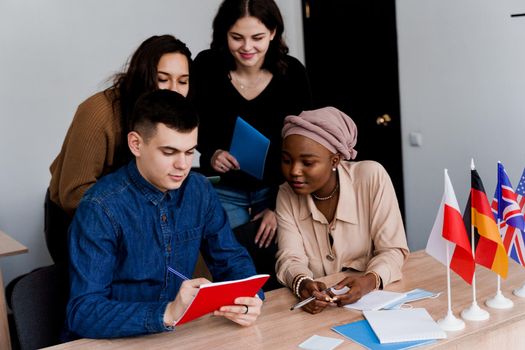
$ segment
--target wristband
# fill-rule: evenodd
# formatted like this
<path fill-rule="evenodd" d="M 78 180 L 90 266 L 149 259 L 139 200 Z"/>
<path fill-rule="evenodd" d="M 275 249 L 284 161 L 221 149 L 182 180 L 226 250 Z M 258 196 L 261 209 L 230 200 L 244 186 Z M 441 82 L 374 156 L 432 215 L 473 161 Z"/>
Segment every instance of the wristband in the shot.
<path fill-rule="evenodd" d="M 301 279 L 301 282 L 304 276 L 305 278 L 305 275 L 297 275 L 294 279 L 292 286 L 292 293 L 297 296 L 298 296 L 298 283 Z"/>
<path fill-rule="evenodd" d="M 380 277 L 377 273 L 373 271 L 370 271 L 365 274 L 372 274 L 374 276 L 375 280 L 375 285 L 373 290 L 376 290 L 380 288 L 382 282 Z"/>
<path fill-rule="evenodd" d="M 296 296 L 300 299 L 301 299 L 300 291 L 300 287 L 301 283 L 305 280 L 311 280 L 313 279 L 305 275 L 304 275 L 298 278 L 295 286 L 295 290 L 294 291 Z"/>
<path fill-rule="evenodd" d="M 292 292 L 295 291 L 296 281 L 297 283 L 298 278 L 299 278 L 304 275 L 298 274 L 300 275 L 296 275 L 293 279 L 292 281 L 291 288 Z"/>

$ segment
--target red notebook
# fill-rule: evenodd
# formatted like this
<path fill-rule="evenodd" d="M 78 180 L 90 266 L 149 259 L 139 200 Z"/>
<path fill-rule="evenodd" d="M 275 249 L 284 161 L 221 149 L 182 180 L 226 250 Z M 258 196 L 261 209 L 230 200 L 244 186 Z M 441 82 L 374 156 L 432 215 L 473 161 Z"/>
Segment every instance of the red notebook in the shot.
<path fill-rule="evenodd" d="M 177 326 L 219 309 L 221 306 L 230 305 L 234 305 L 234 300 L 238 297 L 253 297 L 261 288 L 269 278 L 269 274 L 259 274 L 247 278 L 238 280 L 212 283 L 205 284 L 201 285 L 197 294 L 182 316 L 176 324 Z"/>

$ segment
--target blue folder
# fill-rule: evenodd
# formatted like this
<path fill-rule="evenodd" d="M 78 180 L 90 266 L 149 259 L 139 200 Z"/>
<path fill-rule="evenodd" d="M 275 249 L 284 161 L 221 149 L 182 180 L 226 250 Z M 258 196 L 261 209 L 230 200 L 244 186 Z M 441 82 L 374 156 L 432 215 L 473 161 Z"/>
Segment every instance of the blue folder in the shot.
<path fill-rule="evenodd" d="M 236 158 L 239 163 L 241 170 L 261 180 L 262 180 L 264 172 L 265 162 L 270 143 L 270 140 L 249 124 L 240 117 L 237 117 L 230 148 L 230 153 Z"/>
<path fill-rule="evenodd" d="M 414 348 L 418 346 L 435 342 L 435 340 L 409 341 L 395 343 L 381 344 L 378 339 L 367 320 L 362 320 L 330 328 L 338 333 L 370 350 L 397 350 Z"/>

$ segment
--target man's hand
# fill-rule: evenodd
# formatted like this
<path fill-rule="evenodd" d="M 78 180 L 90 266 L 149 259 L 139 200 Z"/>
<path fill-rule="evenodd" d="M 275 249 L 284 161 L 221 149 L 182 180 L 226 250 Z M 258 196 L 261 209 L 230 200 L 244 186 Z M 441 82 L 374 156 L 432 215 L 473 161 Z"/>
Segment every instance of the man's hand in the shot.
<path fill-rule="evenodd" d="M 174 326 L 175 321 L 179 320 L 183 313 L 192 301 L 197 293 L 201 284 L 210 283 L 210 281 L 204 278 L 195 278 L 197 279 L 188 280 L 183 282 L 175 299 L 175 300 L 169 303 L 166 308 L 163 319 L 166 326 Z"/>
<path fill-rule="evenodd" d="M 230 305 L 221 307 L 220 309 L 214 312 L 214 316 L 222 316 L 236 323 L 243 326 L 248 326 L 254 323 L 261 312 L 262 300 L 257 296 L 253 297 L 240 297 L 234 300 L 235 305 Z"/>

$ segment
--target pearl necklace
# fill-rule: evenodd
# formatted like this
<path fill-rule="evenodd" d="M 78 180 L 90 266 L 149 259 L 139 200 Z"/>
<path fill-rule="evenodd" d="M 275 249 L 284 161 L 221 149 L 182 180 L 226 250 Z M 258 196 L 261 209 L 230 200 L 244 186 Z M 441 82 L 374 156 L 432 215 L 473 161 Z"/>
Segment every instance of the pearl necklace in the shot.
<path fill-rule="evenodd" d="M 324 197 L 317 196 L 316 194 L 312 192 L 311 194 L 313 198 L 319 201 L 323 201 L 328 200 L 334 197 L 337 192 L 339 188 L 339 182 L 337 182 L 335 187 L 331 193 L 328 196 Z"/>

